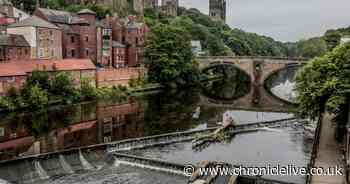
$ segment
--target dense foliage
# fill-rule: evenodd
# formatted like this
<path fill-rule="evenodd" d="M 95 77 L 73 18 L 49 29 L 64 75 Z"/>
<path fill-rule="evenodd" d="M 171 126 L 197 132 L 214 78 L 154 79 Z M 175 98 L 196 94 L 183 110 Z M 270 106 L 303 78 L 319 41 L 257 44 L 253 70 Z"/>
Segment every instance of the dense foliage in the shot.
<path fill-rule="evenodd" d="M 102 99 L 123 100 L 129 95 L 129 91 L 127 87 L 120 86 L 111 88 L 95 88 L 92 80 L 84 77 L 81 81 L 80 89 L 74 85 L 73 79 L 69 73 L 61 72 L 56 72 L 50 73 L 46 71 L 33 71 L 31 75 L 27 77 L 22 89 L 18 90 L 13 87 L 8 90 L 6 96 L 0 98 L 0 109 L 3 109 L 11 111 L 21 109 L 26 109 L 37 110 L 42 109 L 53 103 L 66 104 L 76 103 L 77 102 L 91 100 Z"/>
<path fill-rule="evenodd" d="M 330 52 L 326 53 L 323 57 L 319 57 L 314 59 L 304 67 L 302 69 L 298 74 L 296 79 L 297 83 L 296 88 L 298 94 L 297 100 L 299 105 L 299 109 L 302 115 L 314 118 L 318 117 L 319 114 L 326 111 L 337 114 L 337 120 L 343 122 L 347 116 L 350 99 L 350 47 L 350 43 L 346 44 L 343 44 L 337 47 Z"/>
<path fill-rule="evenodd" d="M 146 36 L 145 58 L 149 69 L 149 80 L 153 82 L 157 82 L 169 86 L 185 85 L 189 84 L 194 83 L 198 80 L 198 74 L 191 50 L 190 37 L 189 33 L 184 29 L 169 25 L 159 23 L 151 29 L 150 33 Z"/>
<path fill-rule="evenodd" d="M 287 50 L 283 43 L 275 41 L 271 38 L 252 33 L 248 33 L 238 29 L 232 29 L 227 25 L 220 21 L 215 21 L 208 16 L 195 9 L 188 9 L 180 8 L 179 15 L 178 17 L 172 17 L 166 16 L 155 10 L 150 9 L 146 9 L 145 14 L 145 22 L 151 27 L 156 26 L 158 21 L 163 24 L 183 29 L 189 32 L 190 36 L 190 40 L 198 40 L 201 42 L 205 55 L 218 56 L 237 54 L 235 55 L 254 55 L 277 56 L 287 56 Z"/>

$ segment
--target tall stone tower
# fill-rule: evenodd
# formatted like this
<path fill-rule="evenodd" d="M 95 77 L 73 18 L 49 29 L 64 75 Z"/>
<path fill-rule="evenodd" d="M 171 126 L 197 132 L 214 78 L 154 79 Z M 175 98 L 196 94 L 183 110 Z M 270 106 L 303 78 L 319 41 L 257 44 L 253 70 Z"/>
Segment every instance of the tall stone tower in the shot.
<path fill-rule="evenodd" d="M 221 20 L 225 22 L 226 22 L 226 0 L 210 0 L 209 3 L 209 16 L 216 20 Z"/>
<path fill-rule="evenodd" d="M 178 15 L 179 1 L 180 0 L 162 0 L 161 3 L 161 5 L 163 13 L 164 13 L 171 16 L 176 16 Z"/>

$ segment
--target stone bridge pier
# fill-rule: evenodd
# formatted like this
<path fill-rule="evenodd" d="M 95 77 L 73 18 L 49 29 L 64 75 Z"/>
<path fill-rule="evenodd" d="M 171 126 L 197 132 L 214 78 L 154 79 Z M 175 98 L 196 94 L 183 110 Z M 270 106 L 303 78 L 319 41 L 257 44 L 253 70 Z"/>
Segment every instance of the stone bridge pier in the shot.
<path fill-rule="evenodd" d="M 289 66 L 302 65 L 306 63 L 308 59 L 300 58 L 291 58 L 269 57 L 259 57 L 241 56 L 237 57 L 215 56 L 210 56 L 208 57 L 197 57 L 196 60 L 198 61 L 200 69 L 203 70 L 215 67 L 221 65 L 233 65 L 239 69 L 243 71 L 250 76 L 253 85 L 263 85 L 265 81 L 269 76 L 278 71 L 288 67 Z"/>

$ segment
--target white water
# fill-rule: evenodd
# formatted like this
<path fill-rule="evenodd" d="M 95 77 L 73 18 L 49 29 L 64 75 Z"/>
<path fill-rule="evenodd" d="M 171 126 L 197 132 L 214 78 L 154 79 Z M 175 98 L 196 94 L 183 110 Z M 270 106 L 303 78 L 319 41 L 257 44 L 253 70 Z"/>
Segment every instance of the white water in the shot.
<path fill-rule="evenodd" d="M 90 164 L 85 158 L 82 153 L 80 149 L 79 152 L 79 156 L 80 162 L 81 162 L 84 169 L 87 170 L 92 170 L 96 168 Z"/>
<path fill-rule="evenodd" d="M 62 167 L 65 172 L 66 173 L 73 174 L 74 172 L 70 165 L 68 164 L 63 155 L 59 155 L 59 161 Z"/>
<path fill-rule="evenodd" d="M 118 160 L 116 159 L 114 163 L 114 166 L 118 167 L 119 166 L 121 165 L 119 164 L 128 165 L 134 167 L 138 167 L 144 169 L 148 169 L 156 171 L 164 172 L 178 175 L 186 176 L 183 171 L 180 171 L 171 169 L 163 168 L 152 166 L 136 163 L 125 161 Z"/>
<path fill-rule="evenodd" d="M 0 184 L 10 184 L 8 181 L 1 179 L 0 180 Z"/>
<path fill-rule="evenodd" d="M 41 179 L 43 180 L 48 179 L 50 178 L 46 171 L 44 169 L 41 165 L 40 161 L 35 161 L 35 169 L 38 174 L 40 178 Z"/>
<path fill-rule="evenodd" d="M 277 96 L 286 100 L 290 101 L 294 101 L 296 99 L 297 95 L 296 91 L 295 90 L 295 83 L 290 81 L 291 80 L 288 80 L 284 83 L 282 83 L 272 88 L 271 87 L 271 92 Z"/>

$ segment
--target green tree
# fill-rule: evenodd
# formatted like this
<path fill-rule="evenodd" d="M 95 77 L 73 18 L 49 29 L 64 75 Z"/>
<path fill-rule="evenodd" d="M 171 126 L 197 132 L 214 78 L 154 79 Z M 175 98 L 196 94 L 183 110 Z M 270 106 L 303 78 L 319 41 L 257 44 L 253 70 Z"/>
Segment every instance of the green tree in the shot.
<path fill-rule="evenodd" d="M 297 43 L 297 52 L 298 56 L 302 57 L 311 58 L 320 56 L 324 55 L 327 51 L 327 44 L 323 39 L 319 38 L 311 38 L 313 39 L 306 40 L 302 40 Z"/>
<path fill-rule="evenodd" d="M 25 99 L 26 104 L 32 109 L 41 109 L 47 106 L 49 101 L 48 99 L 48 95 L 47 91 L 40 88 L 39 85 L 33 85 L 35 86 L 31 86 L 28 90 L 28 93 Z"/>
<path fill-rule="evenodd" d="M 299 105 L 299 109 L 301 114 L 315 119 L 321 113 L 327 111 L 338 115 L 338 121 L 344 122 L 344 117 L 347 117 L 348 109 L 348 105 L 350 101 L 350 49 L 350 43 L 337 46 L 333 51 L 329 52 L 322 57 L 315 58 L 299 71 L 296 78 L 297 85 L 295 86 L 298 93 L 297 101 Z"/>
<path fill-rule="evenodd" d="M 25 84 L 26 87 L 27 85 L 30 89 L 31 86 L 39 85 L 37 86 L 41 88 L 41 89 L 48 90 L 49 90 L 50 86 L 49 73 L 47 71 L 35 70 L 27 77 Z"/>
<path fill-rule="evenodd" d="M 53 95 L 65 98 L 70 97 L 75 94 L 75 90 L 72 77 L 71 76 L 71 75 L 65 72 L 57 72 L 54 76 L 51 81 L 51 85 L 49 91 Z"/>
<path fill-rule="evenodd" d="M 190 42 L 191 38 L 188 32 L 181 28 L 176 27 L 169 25 L 162 24 L 158 24 L 152 28 L 146 39 L 145 54 L 146 63 L 148 64 L 149 68 L 149 77 L 151 81 L 162 83 L 166 85 L 173 84 L 183 84 L 192 83 L 196 81 L 198 76 L 192 54 Z"/>
<path fill-rule="evenodd" d="M 82 99 L 85 100 L 92 100 L 96 99 L 97 95 L 97 91 L 95 87 L 92 85 L 91 84 L 92 79 L 91 81 L 89 78 L 83 78 L 81 82 L 81 91 Z"/>
<path fill-rule="evenodd" d="M 329 32 L 328 30 L 324 36 L 324 40 L 325 40 L 327 44 L 328 50 L 332 50 L 333 49 L 338 45 L 339 45 L 341 37 L 342 36 L 340 32 L 335 30 L 329 30 Z"/>

